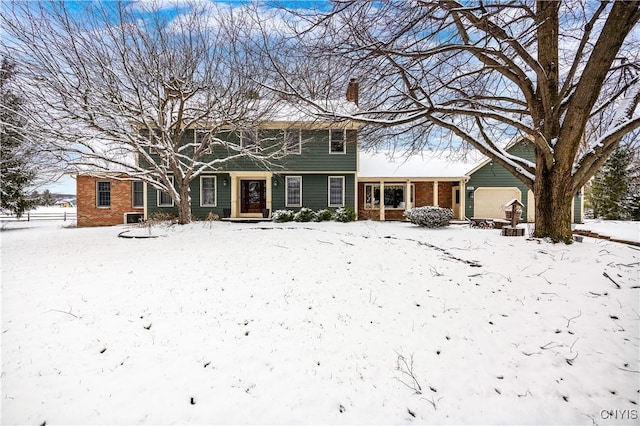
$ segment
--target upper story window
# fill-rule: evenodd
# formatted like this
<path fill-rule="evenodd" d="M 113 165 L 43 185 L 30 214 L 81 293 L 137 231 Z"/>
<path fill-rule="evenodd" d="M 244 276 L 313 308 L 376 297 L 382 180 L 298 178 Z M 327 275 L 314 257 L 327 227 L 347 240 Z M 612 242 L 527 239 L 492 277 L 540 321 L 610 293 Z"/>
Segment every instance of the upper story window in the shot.
<path fill-rule="evenodd" d="M 144 207 L 144 186 L 142 181 L 132 181 L 132 207 L 136 208 L 140 208 Z"/>
<path fill-rule="evenodd" d="M 240 132 L 240 146 L 245 149 L 254 151 L 259 148 L 259 143 L 258 134 L 257 130 L 244 130 Z"/>
<path fill-rule="evenodd" d="M 172 207 L 174 206 L 174 202 L 172 198 L 168 192 L 160 190 L 157 190 L 157 203 L 158 207 Z M 172 177 L 171 175 L 170 180 L 171 185 L 173 185 L 174 181 L 173 175 Z"/>
<path fill-rule="evenodd" d="M 111 201 L 111 182 L 107 181 L 97 181 L 96 184 L 96 202 L 98 208 L 106 208 L 110 207 Z"/>
<path fill-rule="evenodd" d="M 217 205 L 216 194 L 216 176 L 201 176 L 201 187 L 200 185 L 201 191 L 200 198 L 202 207 L 214 207 Z"/>
<path fill-rule="evenodd" d="M 330 135 L 329 139 L 330 151 L 331 154 L 342 154 L 346 153 L 346 130 L 330 130 Z"/>
<path fill-rule="evenodd" d="M 194 133 L 194 153 L 199 151 L 205 155 L 209 155 L 213 154 L 213 150 L 214 142 L 216 137 L 216 133 L 211 130 L 201 129 L 197 129 Z"/>
<path fill-rule="evenodd" d="M 301 129 L 284 129 L 284 146 L 286 154 L 301 154 Z"/>

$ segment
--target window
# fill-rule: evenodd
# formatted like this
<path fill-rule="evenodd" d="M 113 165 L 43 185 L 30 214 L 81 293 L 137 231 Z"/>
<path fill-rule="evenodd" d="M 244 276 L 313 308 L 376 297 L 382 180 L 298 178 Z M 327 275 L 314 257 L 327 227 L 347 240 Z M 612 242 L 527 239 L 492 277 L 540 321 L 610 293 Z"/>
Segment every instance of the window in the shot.
<path fill-rule="evenodd" d="M 216 176 L 201 176 L 200 181 L 200 186 L 201 190 L 200 195 L 200 205 L 203 207 L 214 207 L 217 205 L 216 192 Z"/>
<path fill-rule="evenodd" d="M 410 185 L 410 189 L 409 200 L 405 200 L 405 195 L 406 185 L 402 184 L 391 184 L 385 185 L 384 192 L 384 205 L 386 209 L 403 209 L 406 207 L 411 207 L 413 203 L 413 194 L 414 188 L 413 184 Z M 405 205 L 406 202 L 410 202 L 408 206 Z"/>
<path fill-rule="evenodd" d="M 329 207 L 340 207 L 344 206 L 344 181 L 346 179 L 342 176 L 329 176 Z"/>
<path fill-rule="evenodd" d="M 157 190 L 157 203 L 158 207 L 173 207 L 174 205 L 173 199 L 171 197 L 168 192 L 159 190 Z M 173 186 L 174 180 L 174 179 L 171 175 L 170 180 L 170 182 Z"/>
<path fill-rule="evenodd" d="M 365 184 L 365 209 L 378 209 L 380 206 L 380 184 Z"/>
<path fill-rule="evenodd" d="M 341 154 L 346 152 L 346 142 L 345 144 L 346 136 L 346 130 L 330 130 L 330 136 L 329 140 L 330 146 L 330 153 L 339 153 Z"/>
<path fill-rule="evenodd" d="M 194 133 L 194 154 L 199 151 L 201 152 L 201 155 L 209 155 L 213 154 L 213 148 L 215 144 L 216 138 L 216 133 L 212 130 L 196 129 Z"/>
<path fill-rule="evenodd" d="M 286 154 L 301 154 L 301 129 L 285 129 L 284 132 L 284 146 Z"/>
<path fill-rule="evenodd" d="M 144 207 L 144 186 L 142 181 L 132 181 L 132 207 L 137 208 Z"/>
<path fill-rule="evenodd" d="M 301 194 L 302 190 L 302 176 L 286 176 L 286 207 L 302 207 L 302 198 Z"/>
<path fill-rule="evenodd" d="M 96 199 L 98 208 L 106 208 L 110 207 L 111 197 L 111 182 L 105 181 L 100 181 L 96 183 Z"/>
<path fill-rule="evenodd" d="M 258 134 L 257 130 L 243 130 L 240 134 L 240 144 L 242 148 L 249 150 L 256 151 L 259 147 L 259 143 Z"/>

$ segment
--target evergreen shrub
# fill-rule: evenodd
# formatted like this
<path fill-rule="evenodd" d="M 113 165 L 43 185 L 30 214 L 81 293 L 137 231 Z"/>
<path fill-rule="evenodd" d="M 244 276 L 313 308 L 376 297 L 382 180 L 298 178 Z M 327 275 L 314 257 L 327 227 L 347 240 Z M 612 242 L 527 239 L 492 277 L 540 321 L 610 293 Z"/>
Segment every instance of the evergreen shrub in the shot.
<path fill-rule="evenodd" d="M 327 209 L 322 209 L 316 212 L 316 219 L 314 219 L 318 222 L 331 220 L 333 216 L 333 212 L 331 210 Z"/>
<path fill-rule="evenodd" d="M 426 206 L 409 210 L 404 213 L 404 217 L 408 219 L 411 223 L 429 228 L 436 228 L 448 226 L 450 221 L 453 217 L 453 213 L 452 209 L 433 206 Z"/>
<path fill-rule="evenodd" d="M 302 207 L 299 211 L 295 213 L 294 218 L 295 221 L 300 222 L 308 222 L 316 220 L 316 213 L 311 209 L 310 208 Z"/>
<path fill-rule="evenodd" d="M 272 220 L 275 222 L 288 222 L 294 220 L 294 216 L 295 214 L 292 210 L 280 209 L 282 210 L 277 210 L 273 212 L 272 216 Z"/>
<path fill-rule="evenodd" d="M 337 209 L 333 215 L 333 220 L 340 222 L 350 222 L 355 220 L 356 214 L 354 210 L 347 206 L 341 207 Z"/>

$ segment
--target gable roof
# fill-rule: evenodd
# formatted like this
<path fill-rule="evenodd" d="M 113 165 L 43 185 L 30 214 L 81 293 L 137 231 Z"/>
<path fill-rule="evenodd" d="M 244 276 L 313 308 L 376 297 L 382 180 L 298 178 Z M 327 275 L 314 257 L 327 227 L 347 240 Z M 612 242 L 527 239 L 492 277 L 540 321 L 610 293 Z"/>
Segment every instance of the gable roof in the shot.
<path fill-rule="evenodd" d="M 464 159 L 456 159 L 453 154 L 442 151 L 425 151 L 421 154 L 412 154 L 405 152 L 380 152 L 359 152 L 359 167 L 358 178 L 467 178 L 470 170 L 479 164 L 485 157 L 474 154 L 468 156 Z"/>

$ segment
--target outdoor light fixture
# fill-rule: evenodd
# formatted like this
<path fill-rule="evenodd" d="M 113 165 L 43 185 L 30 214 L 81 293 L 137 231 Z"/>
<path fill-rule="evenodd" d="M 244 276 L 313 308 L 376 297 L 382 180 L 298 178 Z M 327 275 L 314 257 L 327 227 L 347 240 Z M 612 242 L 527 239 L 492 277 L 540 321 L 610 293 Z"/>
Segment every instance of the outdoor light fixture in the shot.
<path fill-rule="evenodd" d="M 225 186 L 225 188 L 228 184 L 228 182 L 226 178 L 224 178 L 223 181 L 223 186 Z"/>
<path fill-rule="evenodd" d="M 274 187 L 277 187 L 278 185 L 278 181 L 274 179 L 273 182 Z"/>

